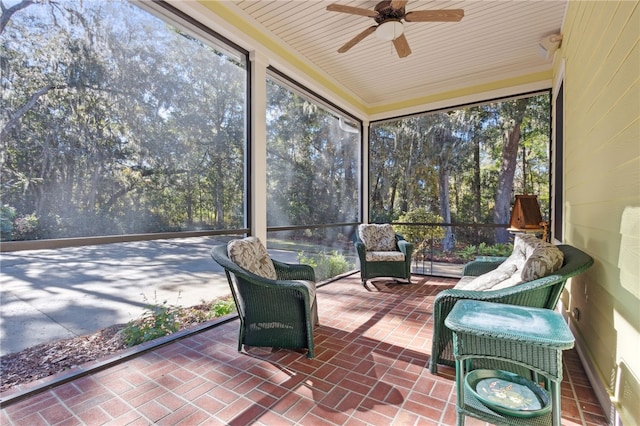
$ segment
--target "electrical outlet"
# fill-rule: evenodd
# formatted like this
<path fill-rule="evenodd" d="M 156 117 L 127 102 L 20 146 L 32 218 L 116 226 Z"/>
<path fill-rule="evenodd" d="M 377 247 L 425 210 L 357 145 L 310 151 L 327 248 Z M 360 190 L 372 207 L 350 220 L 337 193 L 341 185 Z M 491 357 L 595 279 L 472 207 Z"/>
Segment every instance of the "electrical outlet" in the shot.
<path fill-rule="evenodd" d="M 580 314 L 581 316 L 580 310 L 576 307 L 574 307 L 572 311 L 572 316 L 574 317 L 575 321 L 579 321 L 580 319 Z"/>

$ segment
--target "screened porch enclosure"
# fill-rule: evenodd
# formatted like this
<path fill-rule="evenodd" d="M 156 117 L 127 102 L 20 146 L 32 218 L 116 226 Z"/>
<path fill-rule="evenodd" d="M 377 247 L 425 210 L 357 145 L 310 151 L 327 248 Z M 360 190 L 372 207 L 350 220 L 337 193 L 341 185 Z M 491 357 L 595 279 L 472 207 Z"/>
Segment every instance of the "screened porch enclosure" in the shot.
<path fill-rule="evenodd" d="M 2 249 L 37 248 L 40 240 L 49 247 L 125 240 L 228 234 L 255 234 L 275 247 L 315 263 L 331 264 L 329 276 L 354 269 L 352 241 L 355 225 L 362 222 L 415 223 L 425 228 L 409 234 L 418 246 L 415 270 L 434 274 L 434 261 L 459 263 L 472 253 L 485 254 L 496 244 L 508 244 L 510 237 L 504 230 L 514 194 L 537 193 L 545 220 L 550 218 L 549 92 L 533 93 L 483 103 L 371 122 L 365 127 L 363 121 L 271 66 L 259 71 L 243 49 L 164 3 L 151 4 L 115 2 L 66 3 L 56 8 L 34 3 L 11 15 L 1 35 L 8 54 L 3 124 L 5 154 L 2 171 Z M 248 113 L 263 93 L 265 145 L 250 142 Z M 73 20 L 76 14 L 83 14 L 84 21 Z M 249 85 L 255 96 L 249 99 Z"/>

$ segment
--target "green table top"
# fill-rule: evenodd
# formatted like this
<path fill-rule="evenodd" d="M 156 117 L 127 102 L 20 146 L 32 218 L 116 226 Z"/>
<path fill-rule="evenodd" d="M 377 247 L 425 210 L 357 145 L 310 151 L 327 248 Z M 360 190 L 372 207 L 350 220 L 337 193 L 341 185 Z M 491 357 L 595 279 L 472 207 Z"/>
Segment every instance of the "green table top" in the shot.
<path fill-rule="evenodd" d="M 568 326 L 560 314 L 552 310 L 471 300 L 462 300 L 457 302 L 452 310 L 445 320 L 445 325 L 454 332 L 459 332 L 499 339 L 504 339 L 547 346 L 557 349 L 568 349 L 573 347 L 574 339 Z"/>

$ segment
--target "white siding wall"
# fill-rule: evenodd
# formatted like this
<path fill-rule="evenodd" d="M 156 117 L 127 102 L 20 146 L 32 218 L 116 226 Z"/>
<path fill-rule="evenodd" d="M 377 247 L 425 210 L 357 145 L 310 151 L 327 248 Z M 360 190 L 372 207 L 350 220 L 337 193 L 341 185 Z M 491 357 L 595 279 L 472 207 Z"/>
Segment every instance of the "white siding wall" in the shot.
<path fill-rule="evenodd" d="M 556 59 L 556 69 L 564 59 L 565 115 L 565 204 L 564 229 L 565 241 L 586 251 L 595 259 L 595 266 L 571 282 L 562 302 L 572 311 L 576 307 L 580 312 L 579 320 L 572 319 L 572 327 L 586 354 L 608 393 L 619 402 L 615 404 L 625 424 L 640 424 L 640 383 L 640 233 L 640 7 L 637 1 L 578 2 L 570 0 L 564 25 L 562 46 Z"/>

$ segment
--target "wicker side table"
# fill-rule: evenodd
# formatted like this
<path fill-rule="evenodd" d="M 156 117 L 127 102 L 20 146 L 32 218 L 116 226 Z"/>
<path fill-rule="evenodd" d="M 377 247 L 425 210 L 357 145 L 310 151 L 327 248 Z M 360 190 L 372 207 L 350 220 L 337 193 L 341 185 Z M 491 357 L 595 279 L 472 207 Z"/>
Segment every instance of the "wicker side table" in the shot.
<path fill-rule="evenodd" d="M 561 407 L 560 384 L 562 377 L 562 351 L 574 347 L 574 338 L 561 315 L 552 310 L 469 300 L 458 301 L 444 322 L 453 332 L 454 354 L 456 359 L 457 425 L 463 425 L 465 416 L 470 416 L 499 425 L 561 425 Z M 538 417 L 524 418 L 503 415 L 492 410 L 484 405 L 471 394 L 465 395 L 464 388 L 465 372 L 473 358 L 506 361 L 526 368 L 547 379 L 552 407 L 551 412 Z"/>

